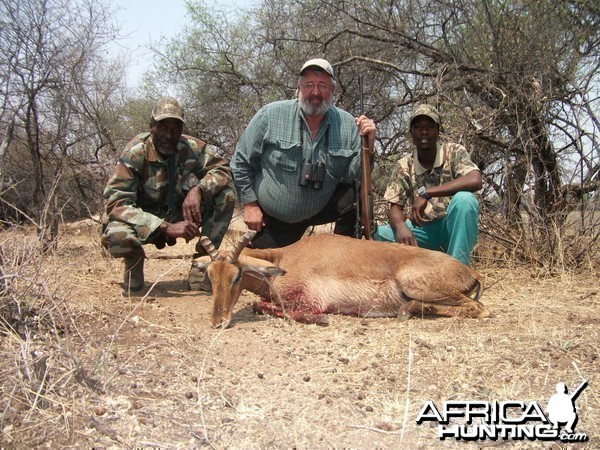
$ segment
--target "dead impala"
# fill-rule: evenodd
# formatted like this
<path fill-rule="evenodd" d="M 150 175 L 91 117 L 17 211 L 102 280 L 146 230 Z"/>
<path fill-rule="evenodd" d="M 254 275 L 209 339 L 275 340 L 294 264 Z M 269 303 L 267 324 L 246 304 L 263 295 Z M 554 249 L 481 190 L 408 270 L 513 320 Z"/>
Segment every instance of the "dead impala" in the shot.
<path fill-rule="evenodd" d="M 194 259 L 195 266 L 206 271 L 212 285 L 213 306 L 211 318 L 212 327 L 227 327 L 230 323 L 233 310 L 242 290 L 249 290 L 263 299 L 255 304 L 255 311 L 288 318 L 307 323 L 327 324 L 325 314 L 342 314 L 366 317 L 388 317 L 424 315 L 484 318 L 490 315 L 478 300 L 482 292 L 481 278 L 476 271 L 443 253 L 406 245 L 362 240 L 331 234 L 321 234 L 305 238 L 287 247 L 272 249 L 257 249 L 245 248 L 255 232 L 247 232 L 230 252 L 218 252 L 207 237 L 202 237 L 201 242 L 209 255 Z"/>

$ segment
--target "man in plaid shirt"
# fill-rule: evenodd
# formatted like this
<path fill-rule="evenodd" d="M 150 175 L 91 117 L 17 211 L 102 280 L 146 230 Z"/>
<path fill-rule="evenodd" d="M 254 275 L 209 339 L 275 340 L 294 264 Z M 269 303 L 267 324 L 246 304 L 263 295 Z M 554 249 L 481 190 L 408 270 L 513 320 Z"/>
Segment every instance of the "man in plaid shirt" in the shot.
<path fill-rule="evenodd" d="M 244 208 L 244 221 L 249 229 L 258 231 L 250 245 L 255 248 L 273 248 L 287 246 L 299 240 L 309 226 L 336 222 L 334 234 L 353 236 L 355 222 L 353 181 L 361 176 L 361 151 L 371 152 L 375 135 L 375 123 L 363 115 L 355 118 L 349 113 L 333 105 L 336 82 L 331 64 L 323 59 L 313 59 L 306 62 L 301 69 L 297 87 L 298 98 L 273 102 L 260 109 L 253 118 L 238 142 L 231 163 L 235 184 L 240 202 Z M 368 137 L 368 147 L 362 148 L 360 135 Z"/>

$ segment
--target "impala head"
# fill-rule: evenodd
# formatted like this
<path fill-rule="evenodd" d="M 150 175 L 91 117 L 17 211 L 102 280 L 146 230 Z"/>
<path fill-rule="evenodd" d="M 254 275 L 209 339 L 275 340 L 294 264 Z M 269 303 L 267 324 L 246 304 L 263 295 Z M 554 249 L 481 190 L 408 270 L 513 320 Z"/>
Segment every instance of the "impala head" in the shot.
<path fill-rule="evenodd" d="M 241 252 L 255 235 L 255 231 L 247 231 L 230 252 L 218 252 L 208 237 L 202 236 L 199 241 L 209 255 L 196 258 L 193 263 L 194 266 L 206 272 L 212 286 L 213 307 L 211 317 L 211 326 L 227 328 L 230 323 L 233 310 L 244 288 L 243 281 L 244 276 L 265 277 L 284 275 L 285 271 L 267 261 L 242 255 Z"/>

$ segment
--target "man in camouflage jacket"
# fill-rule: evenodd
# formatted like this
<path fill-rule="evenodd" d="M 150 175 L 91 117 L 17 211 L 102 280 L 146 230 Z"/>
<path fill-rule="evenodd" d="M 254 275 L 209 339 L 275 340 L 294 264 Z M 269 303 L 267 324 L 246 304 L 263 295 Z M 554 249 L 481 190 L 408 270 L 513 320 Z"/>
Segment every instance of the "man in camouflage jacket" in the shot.
<path fill-rule="evenodd" d="M 149 132 L 141 133 L 128 143 L 121 155 L 104 191 L 104 198 L 108 222 L 104 225 L 101 240 L 103 245 L 113 257 L 123 257 L 125 261 L 124 286 L 126 291 L 140 290 L 144 283 L 143 267 L 144 259 L 143 244 L 153 244 L 158 248 L 164 248 L 165 244 L 174 245 L 178 237 L 188 241 L 200 235 L 200 231 L 219 247 L 231 221 L 235 202 L 235 191 L 230 170 L 224 159 L 217 156 L 207 148 L 207 144 L 199 139 L 183 134 L 184 110 L 174 98 L 162 97 L 153 109 Z M 188 280 L 188 288 L 195 290 L 209 290 L 204 281 L 204 275 L 192 267 Z M 196 257 L 206 253 L 199 241 L 196 245 Z"/>
<path fill-rule="evenodd" d="M 410 123 L 410 133 L 416 148 L 414 153 L 401 159 L 398 163 L 392 176 L 393 181 L 388 185 L 384 198 L 390 203 L 389 225 L 379 226 L 375 234 L 376 240 L 402 243 L 445 252 L 467 265 L 470 265 L 470 254 L 476 242 L 478 233 L 478 202 L 473 193 L 482 188 L 482 178 L 478 167 L 472 162 L 468 153 L 463 146 L 455 143 L 439 143 L 440 119 L 437 110 L 429 105 L 419 105 L 412 113 Z"/>

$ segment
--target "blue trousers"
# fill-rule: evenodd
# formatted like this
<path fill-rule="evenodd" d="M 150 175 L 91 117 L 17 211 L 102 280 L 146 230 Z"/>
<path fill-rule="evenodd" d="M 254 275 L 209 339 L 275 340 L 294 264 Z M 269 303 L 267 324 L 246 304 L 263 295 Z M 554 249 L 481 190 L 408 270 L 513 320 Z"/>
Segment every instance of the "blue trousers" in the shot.
<path fill-rule="evenodd" d="M 446 216 L 442 219 L 436 221 L 424 223 L 422 227 L 415 227 L 409 219 L 406 223 L 414 234 L 419 247 L 446 252 L 451 256 L 465 264 L 470 266 L 470 254 L 477 240 L 478 232 L 478 217 L 479 205 L 475 196 L 469 192 L 458 192 L 453 197 L 448 207 Z M 393 228 L 389 225 L 380 225 L 374 234 L 374 239 L 378 241 L 396 242 Z"/>

